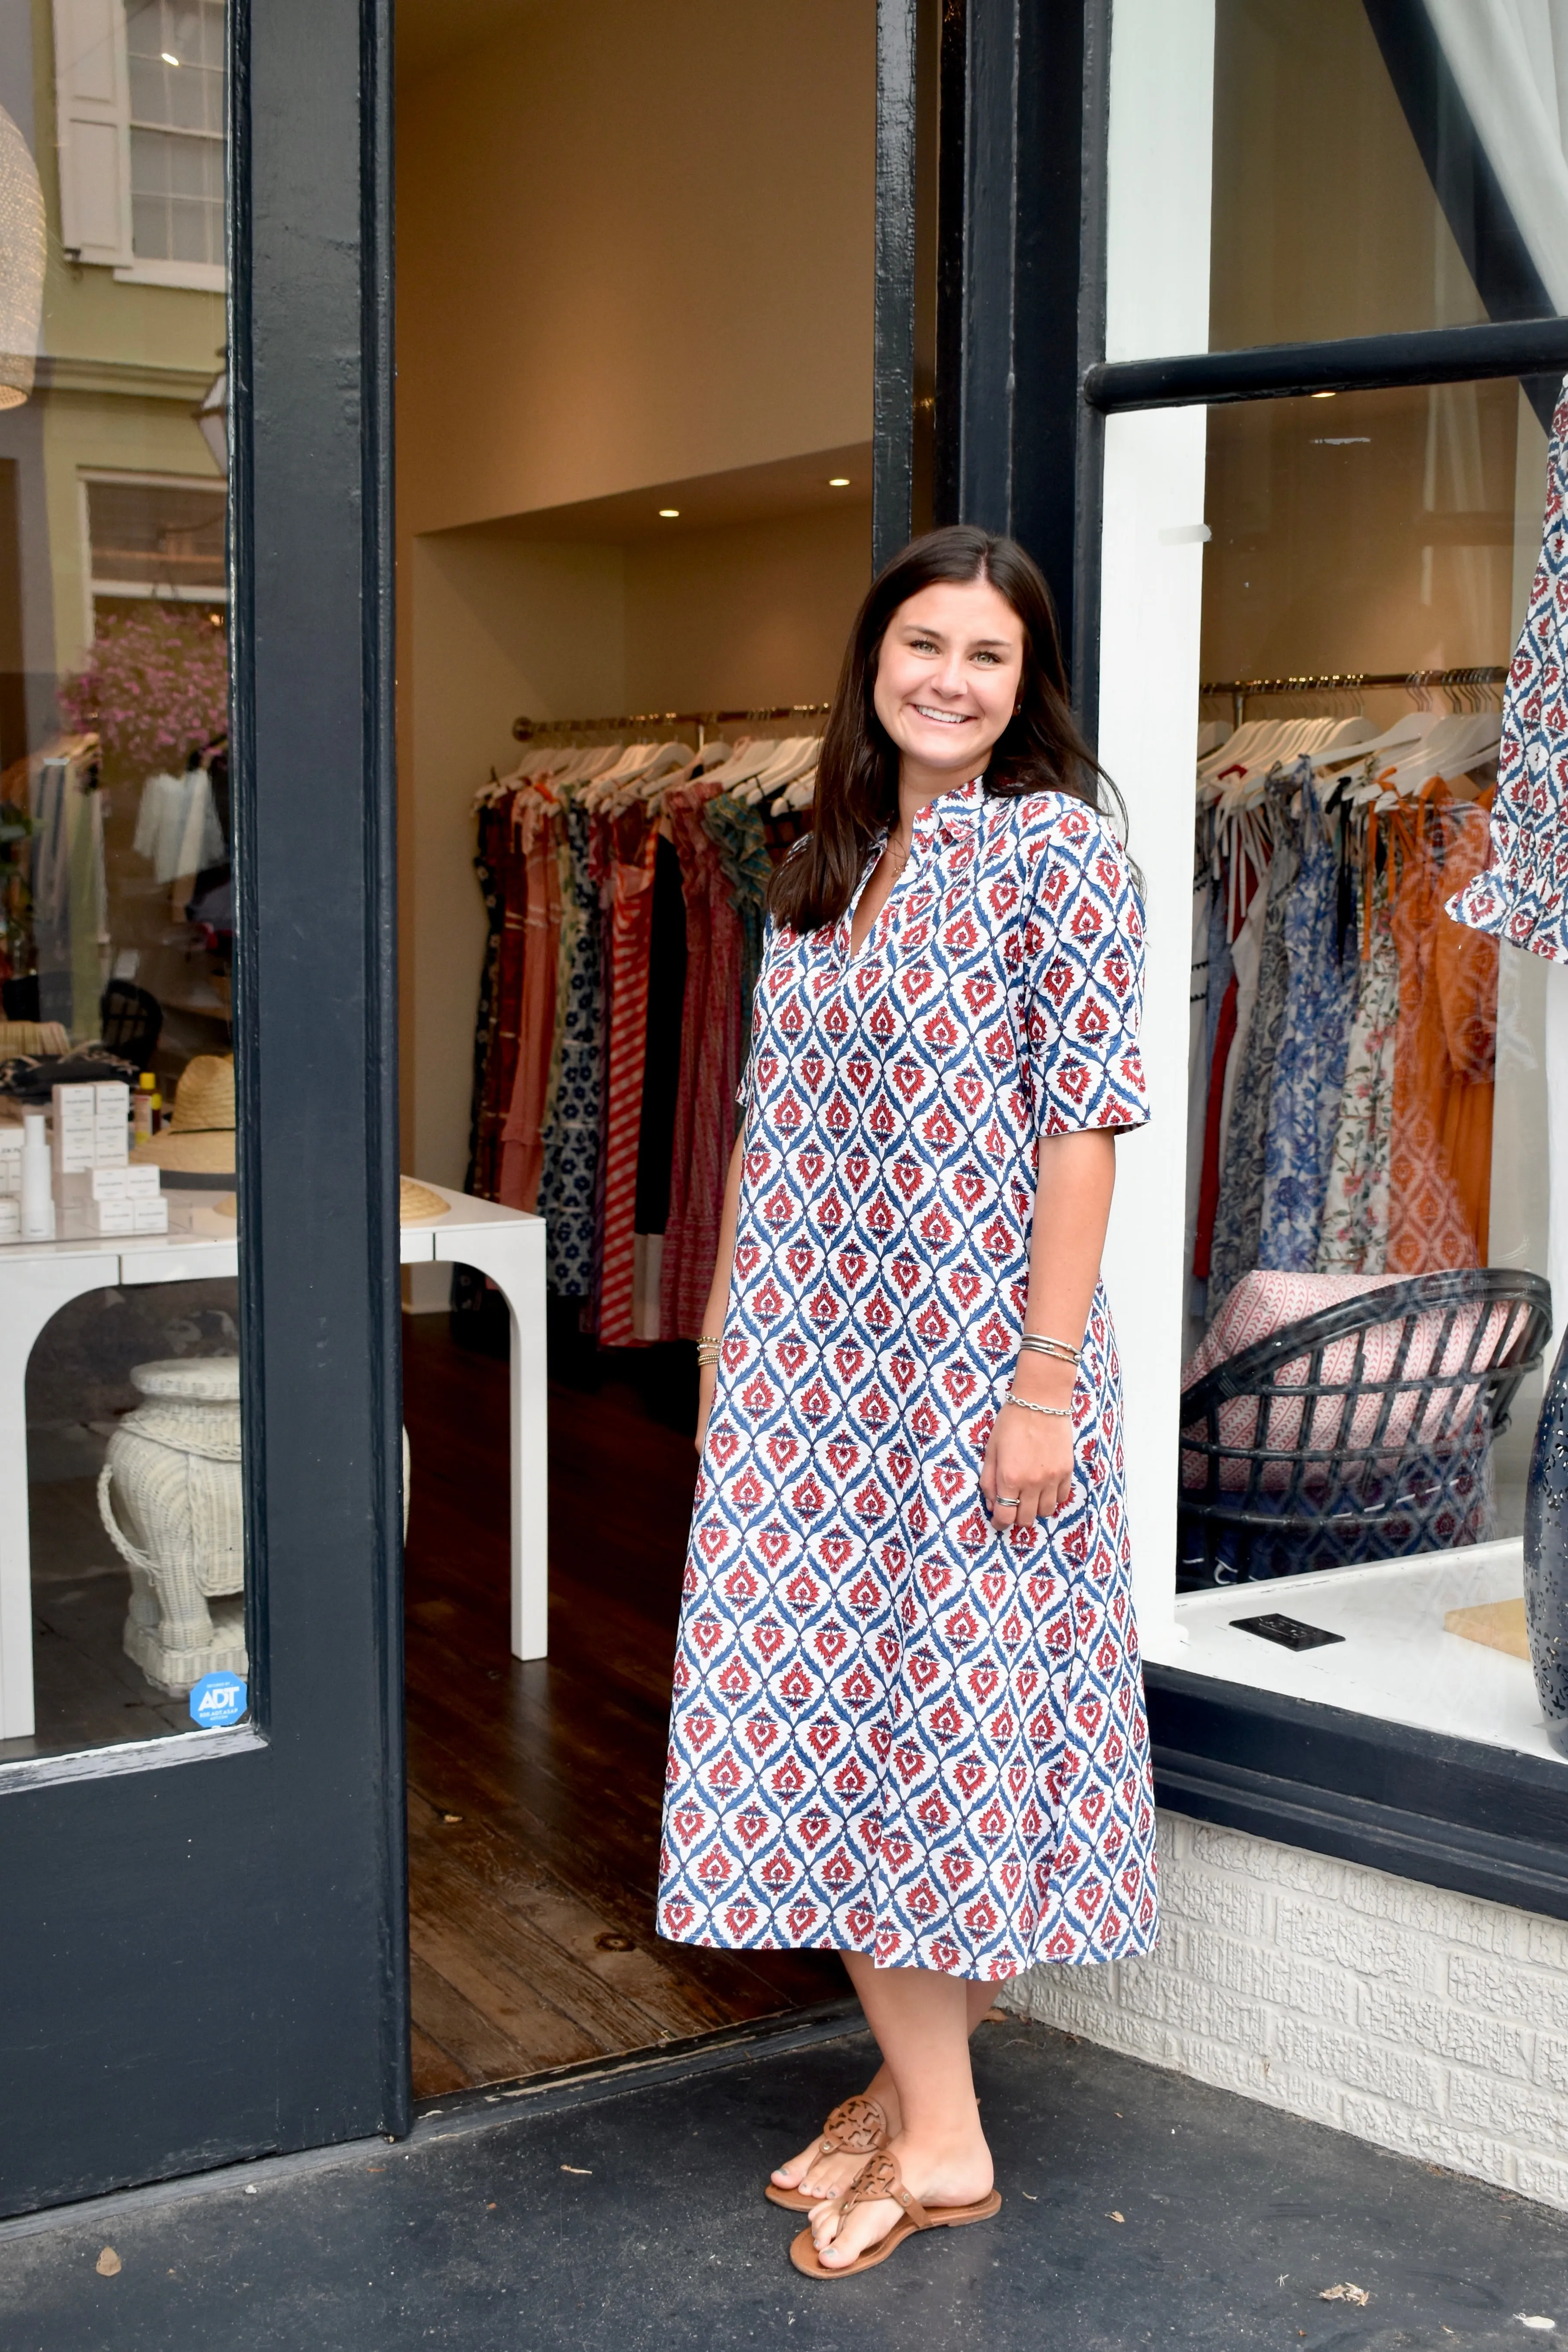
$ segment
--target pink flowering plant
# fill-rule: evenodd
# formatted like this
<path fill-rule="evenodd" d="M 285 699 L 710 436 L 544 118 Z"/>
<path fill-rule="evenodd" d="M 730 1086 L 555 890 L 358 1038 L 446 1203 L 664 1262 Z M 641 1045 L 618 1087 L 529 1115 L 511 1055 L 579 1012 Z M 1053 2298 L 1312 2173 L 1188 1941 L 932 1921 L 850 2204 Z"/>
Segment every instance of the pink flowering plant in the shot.
<path fill-rule="evenodd" d="M 191 752 L 222 735 L 227 725 L 227 653 L 226 634 L 207 611 L 151 601 L 142 610 L 102 617 L 85 668 L 60 682 L 58 699 L 67 727 L 99 733 L 106 763 L 143 775 L 162 770 L 183 770 Z"/>

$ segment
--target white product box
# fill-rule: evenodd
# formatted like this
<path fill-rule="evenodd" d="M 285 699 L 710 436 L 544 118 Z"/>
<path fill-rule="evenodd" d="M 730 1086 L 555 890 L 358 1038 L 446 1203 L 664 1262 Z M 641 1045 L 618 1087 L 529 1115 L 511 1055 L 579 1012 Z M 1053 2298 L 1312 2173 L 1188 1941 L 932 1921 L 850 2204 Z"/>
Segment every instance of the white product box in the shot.
<path fill-rule="evenodd" d="M 19 1127 L 2 1127 L 0 1130 L 0 1200 L 19 1196 L 21 1181 L 21 1157 L 23 1131 Z"/>
<path fill-rule="evenodd" d="M 97 1201 L 75 1200 L 64 1203 L 59 1212 L 58 1229 L 60 1238 L 67 1240 L 129 1235 L 135 1232 L 135 1204 L 124 1198 Z"/>
<path fill-rule="evenodd" d="M 169 1230 L 168 1204 L 165 1199 L 160 1196 L 151 1200 L 137 1198 L 132 1202 L 134 1233 L 138 1234 L 166 1234 Z"/>
<path fill-rule="evenodd" d="M 19 1241 L 20 1236 L 20 1201 L 14 1195 L 0 1195 L 0 1244 Z"/>
<path fill-rule="evenodd" d="M 76 1174 L 98 1166 L 124 1165 L 129 1152 L 129 1087 L 123 1081 L 54 1087 L 52 1150 L 55 1172 Z"/>
<path fill-rule="evenodd" d="M 131 1166 L 124 1163 L 78 1171 L 60 1171 L 54 1180 L 57 1198 L 62 1205 L 71 1202 L 103 1202 L 126 1199 L 137 1201 L 156 1200 L 160 1193 L 160 1171 L 153 1165 Z"/>

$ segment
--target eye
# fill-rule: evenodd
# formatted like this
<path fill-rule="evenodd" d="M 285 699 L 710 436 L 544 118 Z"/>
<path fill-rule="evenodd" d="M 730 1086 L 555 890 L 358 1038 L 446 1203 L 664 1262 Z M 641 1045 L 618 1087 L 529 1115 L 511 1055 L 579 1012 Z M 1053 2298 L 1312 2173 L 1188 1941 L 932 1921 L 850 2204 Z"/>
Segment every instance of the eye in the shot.
<path fill-rule="evenodd" d="M 986 649 L 981 649 L 973 656 L 976 660 L 993 666 L 1000 666 L 1001 657 L 994 652 Z"/>
<path fill-rule="evenodd" d="M 922 652 L 936 652 L 938 649 L 933 640 L 925 636 L 919 636 L 910 641 L 911 650 Z"/>

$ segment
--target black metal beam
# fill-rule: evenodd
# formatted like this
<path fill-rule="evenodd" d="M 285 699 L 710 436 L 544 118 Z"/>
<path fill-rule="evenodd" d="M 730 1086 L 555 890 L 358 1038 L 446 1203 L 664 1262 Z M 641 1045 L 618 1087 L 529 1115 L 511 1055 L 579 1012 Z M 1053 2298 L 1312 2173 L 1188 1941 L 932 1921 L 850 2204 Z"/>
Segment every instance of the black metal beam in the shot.
<path fill-rule="evenodd" d="M 1100 425 L 1080 401 L 1080 377 L 1102 351 L 1104 86 L 1107 0 L 942 0 L 940 38 L 921 49 L 921 68 L 935 83 L 935 361 L 931 519 L 937 523 L 963 520 L 1017 537 L 1039 561 L 1056 593 L 1079 688 L 1093 674 L 1087 627 L 1096 604 Z M 883 89 L 883 136 L 915 150 L 897 79 Z M 879 285 L 879 305 L 906 314 L 902 254 L 889 251 L 889 277 Z M 917 118 L 931 94 L 920 87 Z"/>
<path fill-rule="evenodd" d="M 917 299 L 918 65 L 919 0 L 878 0 L 873 447 L 873 571 L 878 572 L 910 539 L 913 529 L 913 443 Z"/>
<path fill-rule="evenodd" d="M 1568 319 L 1555 317 L 1408 332 L 1097 364 L 1086 369 L 1081 397 L 1089 408 L 1107 414 L 1166 406 L 1213 404 L 1303 395 L 1325 390 L 1348 391 L 1568 372 Z"/>

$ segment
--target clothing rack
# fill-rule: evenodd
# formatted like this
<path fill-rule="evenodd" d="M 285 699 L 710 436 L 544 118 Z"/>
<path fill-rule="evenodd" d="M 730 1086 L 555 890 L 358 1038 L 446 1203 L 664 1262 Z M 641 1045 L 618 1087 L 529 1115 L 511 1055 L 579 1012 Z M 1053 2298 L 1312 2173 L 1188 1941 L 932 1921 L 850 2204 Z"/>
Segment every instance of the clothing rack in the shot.
<path fill-rule="evenodd" d="M 558 734 L 630 732 L 640 729 L 689 726 L 698 729 L 698 748 L 701 748 L 705 730 L 743 722 L 763 722 L 826 716 L 831 706 L 826 703 L 800 703 L 764 709 L 710 710 L 703 712 L 650 711 L 616 717 L 537 719 L 522 715 L 513 722 L 513 738 L 522 743 Z"/>
<path fill-rule="evenodd" d="M 1510 676 L 1507 667 L 1478 666 L 1405 673 L 1351 673 L 1206 682 L 1199 685 L 1199 698 L 1230 698 L 1235 726 L 1242 725 L 1247 698 L 1257 696 L 1352 693 L 1370 688 L 1403 688 L 1415 695 L 1434 688 L 1445 689 L 1502 686 Z"/>

